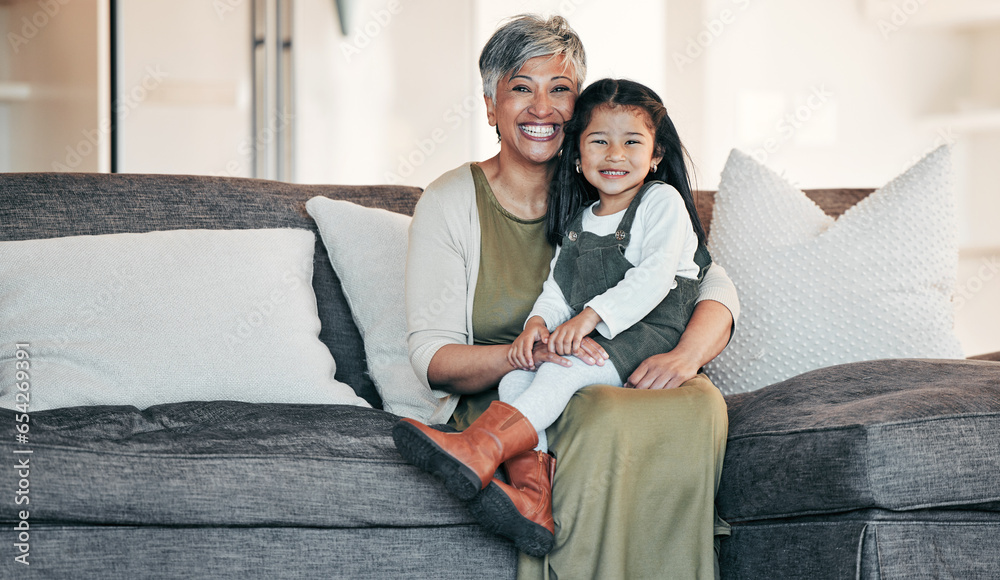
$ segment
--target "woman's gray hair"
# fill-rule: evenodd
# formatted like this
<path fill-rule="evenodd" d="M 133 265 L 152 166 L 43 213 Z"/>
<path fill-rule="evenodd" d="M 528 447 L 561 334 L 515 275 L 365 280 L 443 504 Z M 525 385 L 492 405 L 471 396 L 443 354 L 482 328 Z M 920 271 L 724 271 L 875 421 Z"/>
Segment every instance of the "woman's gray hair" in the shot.
<path fill-rule="evenodd" d="M 484 47 L 479 60 L 479 67 L 483 82 L 483 92 L 495 103 L 498 82 L 509 74 L 515 74 L 529 59 L 541 56 L 555 56 L 564 55 L 574 68 L 577 80 L 577 90 L 581 89 L 586 73 L 586 57 L 582 42 L 565 18 L 558 16 L 552 16 L 547 19 L 533 14 L 524 14 L 513 17 L 498 29 Z"/>

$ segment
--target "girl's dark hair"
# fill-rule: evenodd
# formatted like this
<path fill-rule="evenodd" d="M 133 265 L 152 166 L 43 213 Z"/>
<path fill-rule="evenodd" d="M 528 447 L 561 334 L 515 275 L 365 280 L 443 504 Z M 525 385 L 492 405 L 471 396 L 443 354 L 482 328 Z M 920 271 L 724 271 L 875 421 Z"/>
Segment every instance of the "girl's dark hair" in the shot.
<path fill-rule="evenodd" d="M 571 120 L 564 125 L 565 136 L 550 194 L 546 226 L 546 235 L 551 243 L 558 244 L 568 224 L 581 208 L 599 199 L 596 189 L 575 168 L 580 156 L 580 136 L 590 122 L 594 110 L 600 107 L 627 107 L 646 112 L 651 120 L 654 133 L 654 156 L 663 156 L 655 172 L 651 172 L 645 177 L 644 182 L 659 180 L 671 185 L 681 194 L 700 244 L 705 244 L 706 234 L 696 211 L 685 161 L 689 156 L 681 141 L 661 99 L 654 91 L 639 83 L 623 79 L 602 79 L 593 83 L 579 94 Z"/>

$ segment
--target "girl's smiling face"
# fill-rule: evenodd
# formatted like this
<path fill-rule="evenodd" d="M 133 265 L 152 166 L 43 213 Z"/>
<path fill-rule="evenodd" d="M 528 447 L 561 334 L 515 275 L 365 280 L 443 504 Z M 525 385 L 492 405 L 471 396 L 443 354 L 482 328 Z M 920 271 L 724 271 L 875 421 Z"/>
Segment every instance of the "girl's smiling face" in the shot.
<path fill-rule="evenodd" d="M 639 191 L 653 163 L 658 163 L 663 156 L 655 156 L 655 138 L 649 114 L 640 109 L 620 106 L 599 106 L 592 113 L 589 123 L 580 135 L 580 164 L 582 173 L 588 182 L 596 188 L 600 196 L 600 205 L 596 209 L 603 216 L 625 209 Z"/>
<path fill-rule="evenodd" d="M 498 84 L 495 105 L 490 98 L 486 97 L 487 112 L 490 125 L 497 127 L 501 135 L 501 152 L 519 157 L 532 163 L 540 164 L 549 162 L 558 154 L 563 142 L 563 126 L 571 117 L 578 92 L 574 68 L 564 56 L 543 56 L 529 59 L 519 71 L 502 79 Z"/>

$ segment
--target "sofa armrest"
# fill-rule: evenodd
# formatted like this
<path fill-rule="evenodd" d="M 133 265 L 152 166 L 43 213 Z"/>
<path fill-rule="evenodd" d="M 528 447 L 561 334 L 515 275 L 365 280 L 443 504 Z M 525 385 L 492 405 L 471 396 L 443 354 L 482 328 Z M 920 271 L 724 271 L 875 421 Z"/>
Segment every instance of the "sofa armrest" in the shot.
<path fill-rule="evenodd" d="M 971 360 L 1000 361 L 1000 351 L 991 353 L 967 357 Z"/>

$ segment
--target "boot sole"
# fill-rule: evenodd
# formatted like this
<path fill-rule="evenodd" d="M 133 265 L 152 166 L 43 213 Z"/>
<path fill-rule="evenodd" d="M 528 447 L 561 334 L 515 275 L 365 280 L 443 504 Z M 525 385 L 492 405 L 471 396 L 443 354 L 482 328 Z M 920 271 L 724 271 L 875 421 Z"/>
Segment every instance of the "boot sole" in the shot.
<path fill-rule="evenodd" d="M 464 501 L 470 500 L 482 490 L 482 482 L 478 475 L 471 469 L 445 451 L 416 427 L 406 422 L 399 422 L 393 427 L 392 435 L 398 451 L 408 462 L 440 479 L 451 494 Z"/>
<path fill-rule="evenodd" d="M 544 527 L 524 517 L 509 498 L 498 486 L 492 482 L 470 502 L 469 509 L 472 514 L 487 531 L 512 539 L 519 550 L 535 557 L 543 556 L 552 550 L 555 536 Z"/>

